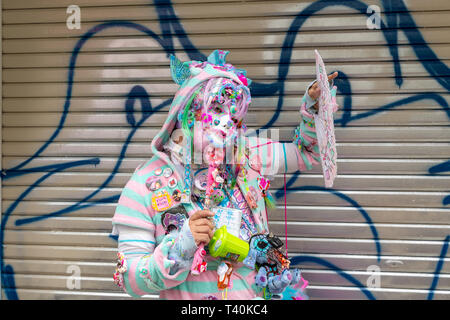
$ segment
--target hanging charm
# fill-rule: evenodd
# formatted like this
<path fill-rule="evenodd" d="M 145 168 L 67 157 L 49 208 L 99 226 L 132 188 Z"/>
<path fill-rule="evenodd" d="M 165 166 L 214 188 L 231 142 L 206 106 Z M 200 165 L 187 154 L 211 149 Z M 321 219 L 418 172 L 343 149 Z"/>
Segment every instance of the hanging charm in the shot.
<path fill-rule="evenodd" d="M 218 266 L 217 271 L 218 277 L 217 286 L 220 291 L 222 291 L 222 299 L 226 301 L 227 297 L 228 289 L 232 289 L 232 285 L 231 276 L 233 272 L 233 268 L 232 264 L 226 261 L 224 261 Z"/>
<path fill-rule="evenodd" d="M 194 255 L 194 258 L 191 269 L 191 274 L 196 275 L 200 275 L 200 273 L 205 272 L 207 268 L 207 264 L 203 259 L 206 254 L 206 252 L 204 249 L 204 243 L 200 244 L 197 250 Z"/>
<path fill-rule="evenodd" d="M 260 189 L 264 199 L 265 203 L 268 208 L 275 208 L 276 206 L 276 202 L 272 196 L 269 191 L 270 184 L 269 180 L 263 177 L 258 177 L 257 180 L 259 189 Z"/>

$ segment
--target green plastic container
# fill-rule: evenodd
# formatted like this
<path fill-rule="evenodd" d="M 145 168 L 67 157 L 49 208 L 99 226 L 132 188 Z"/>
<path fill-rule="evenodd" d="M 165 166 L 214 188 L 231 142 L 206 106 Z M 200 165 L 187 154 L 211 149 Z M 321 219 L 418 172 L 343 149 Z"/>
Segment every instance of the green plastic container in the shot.
<path fill-rule="evenodd" d="M 209 243 L 209 253 L 214 257 L 220 257 L 234 261 L 242 262 L 247 256 L 249 251 L 249 243 L 231 234 L 227 231 L 225 225 L 220 228 L 216 230 L 213 237 Z"/>

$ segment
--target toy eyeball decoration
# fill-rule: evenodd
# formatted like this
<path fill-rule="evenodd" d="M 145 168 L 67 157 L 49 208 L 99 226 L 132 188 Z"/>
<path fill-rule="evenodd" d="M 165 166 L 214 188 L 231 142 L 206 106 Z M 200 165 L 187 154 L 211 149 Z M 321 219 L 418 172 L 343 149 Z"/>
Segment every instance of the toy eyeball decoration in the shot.
<path fill-rule="evenodd" d="M 223 201 L 225 197 L 224 191 L 221 189 L 214 189 L 211 196 L 212 200 L 216 203 L 219 203 Z"/>

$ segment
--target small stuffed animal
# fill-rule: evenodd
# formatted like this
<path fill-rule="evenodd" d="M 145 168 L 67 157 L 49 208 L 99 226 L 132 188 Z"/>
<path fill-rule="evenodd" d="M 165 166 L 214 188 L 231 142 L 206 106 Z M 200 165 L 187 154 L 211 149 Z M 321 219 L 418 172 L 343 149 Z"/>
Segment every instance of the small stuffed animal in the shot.
<path fill-rule="evenodd" d="M 253 269 L 258 268 L 258 272 L 255 278 L 256 285 L 263 288 L 267 288 L 269 292 L 269 296 L 280 296 L 287 287 L 291 285 L 295 285 L 301 281 L 301 274 L 299 269 L 289 269 L 290 262 L 285 255 L 280 249 L 283 244 L 279 238 L 270 234 L 257 234 L 252 236 L 249 243 L 250 248 L 247 256 L 243 262 L 248 268 Z"/>
<path fill-rule="evenodd" d="M 277 273 L 276 265 L 265 264 L 259 268 L 258 274 L 255 277 L 255 282 L 257 286 L 268 289 L 270 294 L 280 298 L 286 288 L 290 286 L 295 287 L 302 279 L 300 270 L 296 268 L 294 269 L 284 269 L 281 273 Z"/>
<path fill-rule="evenodd" d="M 279 257 L 284 257 L 281 263 L 285 265 L 287 260 L 282 253 L 278 250 L 283 244 L 281 240 L 278 237 L 274 236 L 270 233 L 271 234 L 256 234 L 251 237 L 249 243 L 249 252 L 246 258 L 243 262 L 247 267 L 251 269 L 255 269 L 256 263 L 261 265 L 269 261 L 273 261 L 274 263 L 278 263 Z"/>
<path fill-rule="evenodd" d="M 256 264 L 262 264 L 267 263 L 267 255 L 268 251 L 271 247 L 266 235 L 264 234 L 257 234 L 252 236 L 249 242 L 249 252 L 247 256 L 243 261 L 244 265 L 251 269 L 255 269 Z"/>

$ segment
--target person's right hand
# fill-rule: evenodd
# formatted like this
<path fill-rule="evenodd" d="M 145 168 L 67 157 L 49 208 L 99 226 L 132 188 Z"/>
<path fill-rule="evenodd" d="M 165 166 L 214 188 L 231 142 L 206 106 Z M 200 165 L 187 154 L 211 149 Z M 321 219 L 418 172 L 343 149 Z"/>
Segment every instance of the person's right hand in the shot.
<path fill-rule="evenodd" d="M 318 84 L 317 81 L 309 88 L 308 93 L 308 95 L 312 98 L 310 99 L 317 100 L 320 96 L 321 92 Z M 338 72 L 334 72 L 333 74 L 328 75 L 328 81 L 330 82 L 334 80 L 338 75 Z M 319 107 L 318 105 L 318 102 L 312 107 L 314 107 L 317 112 Z"/>
<path fill-rule="evenodd" d="M 214 217 L 214 213 L 208 210 L 201 210 L 194 213 L 189 219 L 189 226 L 194 239 L 197 246 L 201 243 L 208 244 L 213 236 L 214 234 L 214 223 L 210 218 Z"/>

